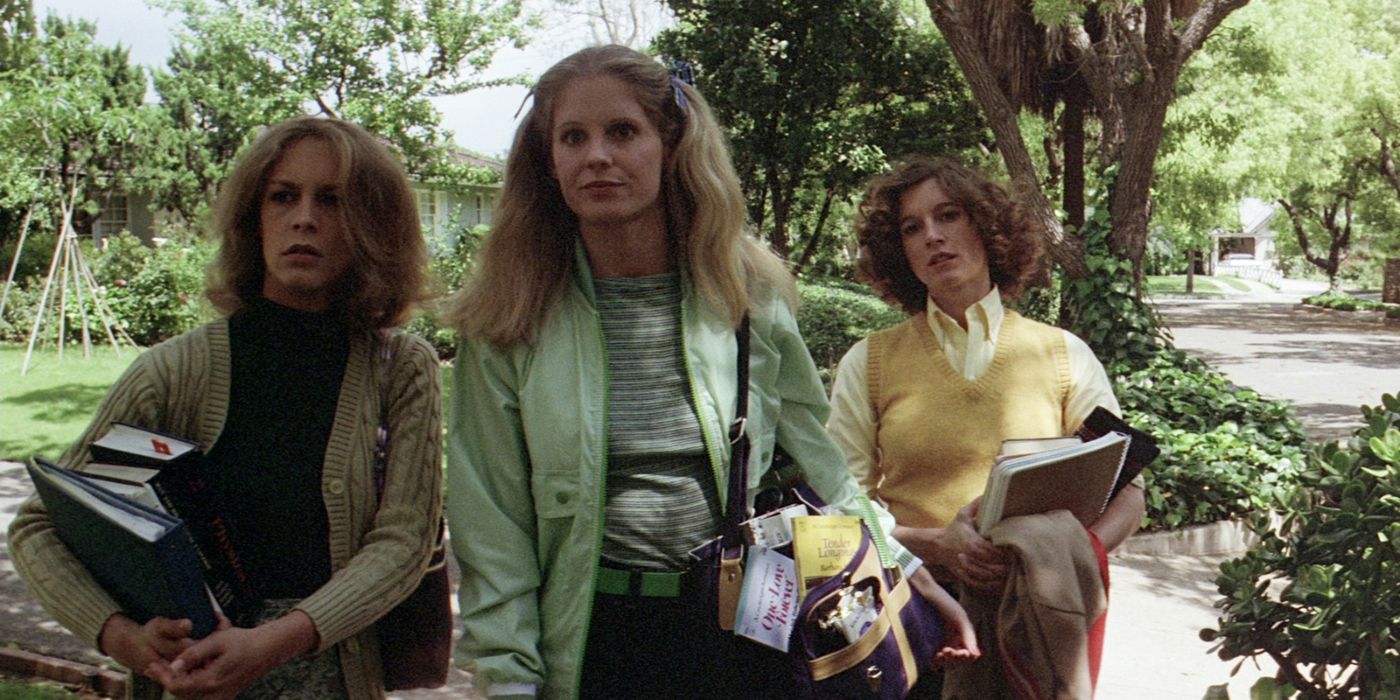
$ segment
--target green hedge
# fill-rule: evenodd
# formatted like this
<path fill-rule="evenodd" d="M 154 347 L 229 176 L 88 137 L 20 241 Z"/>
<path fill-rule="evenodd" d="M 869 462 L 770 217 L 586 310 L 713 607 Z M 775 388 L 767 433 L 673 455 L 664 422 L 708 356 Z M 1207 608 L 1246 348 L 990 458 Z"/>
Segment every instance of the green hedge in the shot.
<path fill-rule="evenodd" d="M 1242 517 L 1267 507 L 1279 494 L 1292 488 L 1304 464 L 1305 435 L 1288 402 L 1266 400 L 1252 390 L 1234 385 L 1218 371 L 1180 351 L 1170 350 L 1159 353 L 1143 366 L 1114 377 L 1115 390 L 1128 422 L 1157 437 L 1163 454 L 1145 474 L 1146 530 L 1161 530 Z"/>
<path fill-rule="evenodd" d="M 824 279 L 799 282 L 800 303 L 797 320 L 807 346 L 824 379 L 829 382 L 837 364 L 851 345 L 874 332 L 897 324 L 906 318 L 903 312 L 887 304 L 871 294 L 866 286 L 843 280 Z"/>
<path fill-rule="evenodd" d="M 109 238 L 103 251 L 95 251 L 87 241 L 82 242 L 83 254 L 97 284 L 96 296 L 111 313 L 114 325 L 124 330 L 139 345 L 150 345 L 188 330 L 213 317 L 212 309 L 203 299 L 205 269 L 213 254 L 213 246 L 198 240 L 185 244 L 168 243 L 153 250 L 134 236 L 124 234 Z M 43 294 L 45 275 L 32 275 L 17 282 L 10 291 L 0 323 L 0 341 L 26 342 L 33 326 L 35 311 Z M 91 331 L 100 342 L 102 335 L 100 313 L 88 288 L 84 285 L 81 297 L 72 296 L 72 280 L 65 310 L 65 341 L 80 341 L 84 313 Z M 48 313 L 55 314 L 59 280 L 49 291 Z M 40 333 L 49 343 L 53 339 L 52 314 Z"/>
<path fill-rule="evenodd" d="M 1277 530 L 1262 516 L 1253 523 L 1261 542 L 1242 557 L 1222 563 L 1217 583 L 1222 614 L 1217 627 L 1201 631 L 1203 640 L 1218 642 L 1215 650 L 1223 660 L 1267 656 L 1279 665 L 1276 676 L 1256 683 L 1251 698 L 1321 698 L 1400 699 L 1400 573 L 1400 397 L 1384 395 L 1380 406 L 1361 408 L 1365 422 L 1344 447 L 1323 444 L 1309 455 L 1308 469 L 1300 475 L 1300 488 L 1275 499 L 1271 505 L 1285 517 Z"/>
<path fill-rule="evenodd" d="M 1387 317 L 1400 319 L 1400 304 L 1386 303 L 1362 298 L 1339 292 L 1328 292 L 1303 299 L 1304 304 L 1339 310 L 1350 311 L 1362 310 L 1367 311 L 1383 311 Z"/>

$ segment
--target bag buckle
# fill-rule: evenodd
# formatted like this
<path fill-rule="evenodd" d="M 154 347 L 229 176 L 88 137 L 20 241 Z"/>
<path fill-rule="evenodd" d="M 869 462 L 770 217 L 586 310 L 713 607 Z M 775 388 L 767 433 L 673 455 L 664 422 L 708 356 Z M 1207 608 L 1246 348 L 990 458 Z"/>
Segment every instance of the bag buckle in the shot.
<path fill-rule="evenodd" d="M 739 418 L 731 424 L 729 432 L 729 441 L 731 445 L 736 443 L 745 436 L 747 427 L 747 415 Z"/>

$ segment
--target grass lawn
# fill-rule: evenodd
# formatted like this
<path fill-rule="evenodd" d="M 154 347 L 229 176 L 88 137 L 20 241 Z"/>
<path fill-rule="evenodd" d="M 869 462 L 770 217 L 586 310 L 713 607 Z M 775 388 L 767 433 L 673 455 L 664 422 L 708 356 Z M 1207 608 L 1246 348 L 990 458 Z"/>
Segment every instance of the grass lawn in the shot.
<path fill-rule="evenodd" d="M 1248 284 L 1234 277 L 1224 276 L 1213 277 L 1197 274 L 1194 279 L 1194 291 L 1191 296 L 1219 296 L 1239 292 L 1247 292 L 1251 289 Z M 1150 296 L 1175 295 L 1186 296 L 1186 275 L 1171 275 L 1169 276 L 1145 276 L 1146 293 Z"/>
<path fill-rule="evenodd" d="M 95 347 L 92 357 L 84 358 L 79 347 L 66 347 L 61 361 L 54 349 L 35 351 L 26 375 L 20 374 L 25 352 L 25 345 L 3 344 L 0 348 L 0 377 L 4 378 L 0 388 L 0 459 L 23 460 L 34 454 L 55 458 L 85 427 L 108 389 L 121 373 L 138 355 L 138 351 L 125 347 L 118 356 L 110 346 Z"/>
<path fill-rule="evenodd" d="M 0 679 L 0 700 L 70 700 L 81 697 L 61 687 L 43 682 L 38 682 L 32 685 L 21 681 L 9 679 Z"/>
<path fill-rule="evenodd" d="M 0 344 L 0 419 L 0 459 L 22 461 L 36 454 L 54 459 L 82 432 L 108 389 L 137 355 L 137 351 L 124 349 L 118 357 L 109 346 L 97 347 L 92 358 L 83 358 L 80 348 L 66 347 L 63 359 L 59 360 L 55 350 L 35 351 L 27 375 L 20 375 L 25 349 L 24 345 Z M 444 404 L 450 387 L 449 367 L 443 366 Z"/>

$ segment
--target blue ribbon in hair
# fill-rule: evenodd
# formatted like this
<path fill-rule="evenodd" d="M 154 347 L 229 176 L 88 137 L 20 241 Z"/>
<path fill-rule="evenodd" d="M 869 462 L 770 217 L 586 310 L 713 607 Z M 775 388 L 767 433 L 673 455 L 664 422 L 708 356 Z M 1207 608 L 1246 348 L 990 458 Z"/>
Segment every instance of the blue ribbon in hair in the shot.
<path fill-rule="evenodd" d="M 682 83 L 694 87 L 694 77 L 692 65 L 686 61 L 678 59 L 667 60 L 669 65 L 667 69 L 671 80 L 677 105 L 684 113 L 689 109 Z"/>

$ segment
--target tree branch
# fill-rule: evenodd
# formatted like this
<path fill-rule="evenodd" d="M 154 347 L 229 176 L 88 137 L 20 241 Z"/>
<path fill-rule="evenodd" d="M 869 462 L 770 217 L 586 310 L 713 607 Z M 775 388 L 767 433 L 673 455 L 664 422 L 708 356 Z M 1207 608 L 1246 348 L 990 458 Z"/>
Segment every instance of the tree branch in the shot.
<path fill-rule="evenodd" d="M 1229 14 L 1247 5 L 1250 0 L 1205 0 L 1200 7 L 1187 21 L 1185 28 L 1180 32 L 1176 58 L 1178 66 L 1185 63 Z"/>
<path fill-rule="evenodd" d="M 1113 13 L 1113 22 L 1127 41 L 1142 67 L 1142 81 L 1149 84 L 1156 83 L 1156 70 L 1152 65 L 1152 58 L 1148 57 L 1147 48 L 1148 42 L 1156 43 L 1161 40 L 1161 25 L 1166 25 L 1166 21 L 1151 21 L 1151 14 L 1156 3 L 1165 6 L 1165 1 L 1160 0 L 1155 3 L 1147 3 L 1147 11 L 1149 18 L 1145 34 L 1140 34 L 1127 24 L 1127 18 L 1121 13 Z"/>
<path fill-rule="evenodd" d="M 1088 272 L 1075 241 L 1068 240 L 1051 204 L 1040 187 L 1035 168 L 1017 122 L 1016 109 L 997 81 L 995 73 L 972 32 L 959 0 L 926 0 L 934 21 L 947 42 L 988 122 L 996 138 L 998 149 L 1017 188 L 1028 200 L 1027 205 L 1044 230 L 1048 252 L 1072 278 L 1084 277 Z"/>
<path fill-rule="evenodd" d="M 1388 139 L 1379 129 L 1373 127 L 1369 130 L 1379 140 L 1380 148 L 1377 165 L 1379 171 L 1396 192 L 1396 196 L 1400 199 L 1400 173 L 1398 173 Z"/>
<path fill-rule="evenodd" d="M 1309 241 L 1303 223 L 1303 218 L 1300 212 L 1287 200 L 1280 198 L 1278 202 L 1288 215 L 1292 224 L 1304 258 L 1319 268 L 1326 269 L 1326 261 L 1313 253 L 1310 248 Z"/>

